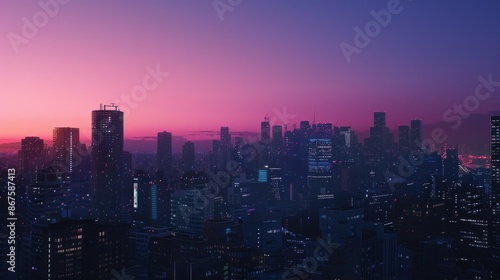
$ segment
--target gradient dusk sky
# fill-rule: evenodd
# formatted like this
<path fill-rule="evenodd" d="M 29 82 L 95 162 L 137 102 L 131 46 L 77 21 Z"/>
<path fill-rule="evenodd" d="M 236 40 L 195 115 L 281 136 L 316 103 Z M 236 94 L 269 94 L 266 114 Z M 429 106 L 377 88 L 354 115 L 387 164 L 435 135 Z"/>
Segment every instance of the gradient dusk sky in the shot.
<path fill-rule="evenodd" d="M 141 85 L 150 68 L 158 68 L 170 74 L 127 114 L 125 121 L 125 137 L 150 136 L 164 130 L 183 135 L 193 131 L 218 130 L 220 126 L 229 126 L 232 131 L 257 131 L 265 115 L 273 116 L 273 109 L 280 111 L 286 106 L 287 112 L 296 116 L 289 124 L 312 119 L 314 111 L 318 122 L 331 122 L 340 125 L 351 125 L 354 130 L 365 130 L 373 123 L 373 111 L 387 111 L 388 126 L 408 124 L 411 118 L 421 118 L 426 123 L 441 122 L 445 111 L 474 93 L 479 76 L 493 75 L 493 80 L 500 82 L 500 1 L 447 1 L 401 0 L 402 12 L 392 15 L 390 22 L 348 64 L 338 44 L 344 42 L 354 45 L 355 26 L 362 28 L 373 18 L 369 11 L 387 9 L 388 1 L 265 1 L 243 0 L 220 18 L 211 1 L 71 1 L 59 7 L 59 11 L 25 43 L 19 44 L 17 54 L 11 42 L 12 33 L 22 36 L 23 16 L 33 23 L 33 15 L 42 10 L 38 1 L 2 1 L 0 5 L 0 78 L 0 142 L 14 142 L 26 136 L 38 136 L 50 140 L 53 127 L 65 126 L 81 128 L 83 137 L 90 135 L 91 111 L 99 108 L 99 104 L 120 101 L 122 94 L 129 94 L 134 87 Z M 500 88 L 486 101 L 482 101 L 476 113 L 485 113 L 500 109 Z"/>

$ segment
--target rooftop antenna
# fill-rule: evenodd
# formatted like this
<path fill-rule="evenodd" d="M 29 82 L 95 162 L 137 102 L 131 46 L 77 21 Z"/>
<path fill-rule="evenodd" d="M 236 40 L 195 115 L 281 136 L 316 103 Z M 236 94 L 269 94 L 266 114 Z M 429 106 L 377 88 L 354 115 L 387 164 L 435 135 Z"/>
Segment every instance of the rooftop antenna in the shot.
<path fill-rule="evenodd" d="M 264 118 L 264 121 L 267 122 L 269 122 L 269 118 L 267 112 Z"/>
<path fill-rule="evenodd" d="M 116 110 L 114 111 L 119 111 L 118 109 L 118 105 L 117 107 L 116 103 L 111 103 L 111 105 L 104 105 L 104 110 L 106 110 L 106 107 L 112 107 Z M 100 105 L 102 106 L 102 104 Z M 102 107 L 101 108 L 102 111 Z"/>

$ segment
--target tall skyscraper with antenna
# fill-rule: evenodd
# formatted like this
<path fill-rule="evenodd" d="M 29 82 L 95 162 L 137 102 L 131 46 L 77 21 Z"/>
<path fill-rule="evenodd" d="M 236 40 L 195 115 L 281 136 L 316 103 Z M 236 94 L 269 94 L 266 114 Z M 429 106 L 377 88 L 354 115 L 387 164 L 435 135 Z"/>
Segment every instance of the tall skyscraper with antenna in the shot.
<path fill-rule="evenodd" d="M 101 105 L 100 109 L 92 111 L 92 134 L 91 153 L 92 165 L 91 169 L 92 181 L 92 215 L 100 222 L 116 222 L 120 219 L 122 189 L 124 188 L 122 180 L 123 166 L 123 150 L 124 128 L 124 115 L 114 103 L 110 105 Z"/>

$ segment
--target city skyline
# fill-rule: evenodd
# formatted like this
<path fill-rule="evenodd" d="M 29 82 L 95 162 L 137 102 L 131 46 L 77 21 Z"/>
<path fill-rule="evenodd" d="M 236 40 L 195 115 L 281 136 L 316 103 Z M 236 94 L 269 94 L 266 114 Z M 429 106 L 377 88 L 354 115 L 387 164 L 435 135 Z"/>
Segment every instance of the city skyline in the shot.
<path fill-rule="evenodd" d="M 499 0 L 381 0 L 365 1 L 321 0 L 101 1 L 42 0 L 30 1 L 0 1 L 0 65 L 0 209 L 0 275 L 0 279 L 33 280 L 184 279 L 209 280 L 333 279 L 422 280 L 500 280 L 500 13 Z"/>
<path fill-rule="evenodd" d="M 466 150 L 472 154 L 481 155 L 489 154 L 489 120 L 491 115 L 498 115 L 500 111 L 489 114 L 471 114 L 470 117 L 461 119 L 460 125 L 457 129 L 453 129 L 452 123 L 442 122 L 433 124 L 429 124 L 419 118 L 403 121 L 401 121 L 401 124 L 394 127 L 386 126 L 395 136 L 395 140 L 399 139 L 399 130 L 401 126 L 408 126 L 409 129 L 413 121 L 421 121 L 421 132 L 423 139 L 432 139 L 435 130 L 443 130 L 447 137 L 447 141 L 443 144 L 458 147 L 462 150 Z M 221 129 L 228 126 L 220 126 L 218 130 L 206 130 L 190 132 L 184 135 L 179 135 L 167 129 L 168 133 L 172 134 L 172 151 L 176 153 L 182 152 L 182 146 L 185 141 L 193 141 L 197 146 L 197 152 L 206 152 L 212 150 L 212 141 L 220 138 Z M 311 124 L 331 124 L 336 127 L 344 127 L 340 125 L 330 122 L 320 122 L 316 121 L 314 116 L 310 119 L 304 119 L 300 120 L 285 109 L 281 112 L 275 111 L 277 114 L 267 118 L 271 126 L 281 126 L 283 132 L 288 131 L 294 131 L 294 126 L 299 129 L 301 121 L 307 121 Z M 154 133 L 154 135 L 134 137 L 127 135 L 125 129 L 124 136 L 124 146 L 126 150 L 134 152 L 155 152 L 156 148 L 157 134 L 163 130 Z M 0 141 L 0 151 L 17 151 L 21 145 L 21 140 L 27 137 L 40 137 L 48 147 L 54 146 L 53 136 L 44 137 L 39 135 L 26 135 L 18 139 L 8 139 L 4 142 Z M 262 127 L 258 127 L 265 119 L 260 119 L 255 121 L 254 127 L 257 128 L 252 131 L 236 131 L 229 127 L 234 143 L 234 136 L 238 137 L 242 137 L 247 141 L 254 141 L 261 138 L 262 131 Z M 91 143 L 91 134 L 89 130 L 76 127 L 79 131 L 81 143 L 89 147 Z M 370 138 L 370 126 L 365 130 L 359 130 L 347 125 L 359 137 L 360 141 Z M 291 124 L 283 125 L 281 119 L 286 121 L 291 117 L 295 121 Z M 391 123 L 394 116 L 386 115 L 384 122 Z M 367 120 L 373 125 L 373 114 L 378 114 L 375 110 Z M 112 106 L 109 104 L 101 104 L 100 106 Z M 58 129 L 61 127 L 53 127 L 51 131 Z M 128 126 L 125 119 L 124 129 Z M 463 134 L 464 130 L 469 133 Z"/>

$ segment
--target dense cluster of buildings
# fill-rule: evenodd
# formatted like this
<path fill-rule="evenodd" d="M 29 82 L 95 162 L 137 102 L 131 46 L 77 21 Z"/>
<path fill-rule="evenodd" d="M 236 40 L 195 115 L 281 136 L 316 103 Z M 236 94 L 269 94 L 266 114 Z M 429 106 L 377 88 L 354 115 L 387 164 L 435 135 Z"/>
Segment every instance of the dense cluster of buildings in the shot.
<path fill-rule="evenodd" d="M 292 129 L 271 123 L 267 117 L 261 124 L 260 138 L 251 140 L 231 135 L 229 127 L 221 127 L 219 140 L 214 140 L 212 150 L 207 153 L 196 152 L 194 142 L 185 142 L 180 154 L 172 151 L 173 136 L 168 132 L 158 132 L 156 155 L 132 154 L 124 150 L 124 115 L 115 105 L 105 105 L 92 112 L 91 147 L 80 142 L 79 128 L 60 127 L 53 130 L 53 147 L 47 147 L 39 137 L 25 137 L 18 155 L 18 253 L 18 272 L 15 279 L 121 279 L 125 275 L 139 279 L 340 279 L 500 279 L 500 117 L 491 117 L 491 168 L 470 169 L 462 164 L 457 150 L 443 145 L 431 147 L 424 143 L 421 120 L 412 120 L 394 132 L 387 126 L 385 112 L 375 112 L 369 137 L 362 141 L 350 127 L 304 121 Z M 12 276 L 3 268 L 0 279 Z M 8 246 L 1 237 L 1 248 Z M 0 180 L 5 180 L 5 169 Z"/>

